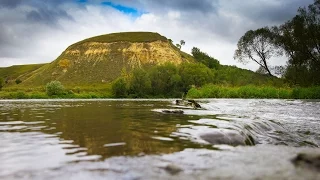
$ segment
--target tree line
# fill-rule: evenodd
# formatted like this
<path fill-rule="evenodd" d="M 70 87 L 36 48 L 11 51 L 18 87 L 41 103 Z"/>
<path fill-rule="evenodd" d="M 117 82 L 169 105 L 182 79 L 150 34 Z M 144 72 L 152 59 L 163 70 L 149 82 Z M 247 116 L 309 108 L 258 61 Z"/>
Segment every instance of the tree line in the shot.
<path fill-rule="evenodd" d="M 244 63 L 248 61 L 252 61 L 258 64 L 260 67 L 258 71 L 272 76 L 275 75 L 281 75 L 286 81 L 292 85 L 305 86 L 315 86 L 320 85 L 320 0 L 315 0 L 313 4 L 311 4 L 307 7 L 300 7 L 297 12 L 297 15 L 290 20 L 279 26 L 265 27 L 255 30 L 251 30 L 247 32 L 239 39 L 236 52 L 235 53 L 234 58 Z M 284 56 L 288 59 L 285 66 L 273 66 L 269 63 L 270 59 L 279 56 Z"/>
<path fill-rule="evenodd" d="M 196 62 L 192 63 L 183 63 L 179 65 L 168 63 L 152 67 L 147 69 L 137 68 L 128 73 L 124 71 L 121 76 L 112 83 L 112 92 L 115 98 L 137 98 L 160 97 L 158 98 L 167 97 L 180 97 L 188 92 L 191 88 L 199 88 L 207 84 L 217 84 L 235 86 L 239 86 L 251 84 L 254 85 L 266 85 L 277 86 L 277 82 L 281 86 L 283 85 L 282 81 L 277 78 L 271 78 L 267 76 L 261 75 L 248 70 L 244 70 L 233 66 L 228 66 L 220 65 L 218 60 L 201 51 L 199 48 L 195 47 L 192 50 L 192 54 Z"/>

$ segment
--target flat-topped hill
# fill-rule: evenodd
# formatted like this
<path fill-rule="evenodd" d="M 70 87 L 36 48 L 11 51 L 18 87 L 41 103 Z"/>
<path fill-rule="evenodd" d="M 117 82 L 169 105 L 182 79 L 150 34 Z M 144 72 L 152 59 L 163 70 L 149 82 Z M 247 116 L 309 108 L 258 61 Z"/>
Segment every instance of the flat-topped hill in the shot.
<path fill-rule="evenodd" d="M 157 33 L 147 32 L 123 32 L 121 33 L 115 33 L 98 36 L 86 39 L 76 43 L 70 46 L 54 61 L 41 67 L 28 77 L 22 76 L 23 81 L 22 85 L 44 85 L 53 80 L 58 80 L 64 84 L 72 85 L 98 83 L 105 83 L 110 82 L 120 76 L 121 73 L 128 72 L 135 68 L 142 67 L 147 67 L 161 64 L 169 62 L 175 64 L 179 64 L 183 62 L 193 62 L 193 57 L 181 51 L 172 44 L 171 41 Z"/>

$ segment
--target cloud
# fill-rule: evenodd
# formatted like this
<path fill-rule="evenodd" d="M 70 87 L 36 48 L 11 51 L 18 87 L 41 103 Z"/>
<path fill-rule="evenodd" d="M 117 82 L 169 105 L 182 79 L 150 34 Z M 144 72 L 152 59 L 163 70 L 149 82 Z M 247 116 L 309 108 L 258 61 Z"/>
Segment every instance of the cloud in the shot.
<path fill-rule="evenodd" d="M 17 64 L 42 63 L 51 61 L 58 57 L 64 49 L 73 43 L 89 37 L 107 33 L 129 31 L 150 31 L 159 33 L 178 42 L 182 39 L 186 41 L 186 45 L 182 49 L 188 53 L 194 45 L 219 60 L 223 64 L 231 64 L 252 69 L 258 69 L 255 64 L 242 65 L 233 60 L 233 55 L 238 40 L 246 31 L 268 25 L 276 25 L 287 21 L 295 15 L 298 7 L 311 4 L 313 0 L 250 0 L 245 1 L 231 0 L 227 1 L 223 0 L 165 0 L 161 1 L 155 0 L 112 0 L 108 1 L 94 0 L 57 0 L 51 1 L 29 0 L 0 0 L 0 66 L 5 66 Z M 274 60 L 274 64 L 284 64 L 283 60 Z M 107 5 L 102 5 L 103 1 Z"/>
<path fill-rule="evenodd" d="M 1 7 L 14 8 L 20 4 L 21 4 L 22 0 L 1 0 L 0 3 L 0 9 Z"/>

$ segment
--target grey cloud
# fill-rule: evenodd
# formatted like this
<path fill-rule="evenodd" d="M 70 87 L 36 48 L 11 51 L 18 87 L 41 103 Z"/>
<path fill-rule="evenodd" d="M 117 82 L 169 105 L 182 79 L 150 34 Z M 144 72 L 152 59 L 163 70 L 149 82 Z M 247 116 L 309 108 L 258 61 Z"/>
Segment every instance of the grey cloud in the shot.
<path fill-rule="evenodd" d="M 144 4 L 149 7 L 157 8 L 162 9 L 167 9 L 178 10 L 182 12 L 194 12 L 196 11 L 204 13 L 212 13 L 216 12 L 218 3 L 217 0 L 201 0 L 203 1 L 195 0 L 164 0 L 160 1 L 156 0 L 141 0 L 142 4 Z"/>
<path fill-rule="evenodd" d="M 22 3 L 22 0 L 1 0 L 0 3 L 0 8 L 3 7 L 11 8 L 15 8 L 16 7 Z"/>
<path fill-rule="evenodd" d="M 155 12 L 162 13 L 166 11 L 171 10 L 183 12 L 189 12 L 212 13 L 217 11 L 219 3 L 219 0 L 134 0 L 136 1 L 128 0 L 109 0 L 115 4 L 119 4 L 128 6 L 133 7 L 146 12 Z"/>
<path fill-rule="evenodd" d="M 67 12 L 63 10 L 59 10 L 59 9 L 54 11 L 46 8 L 41 8 L 43 9 L 34 10 L 30 12 L 29 11 L 26 15 L 27 20 L 33 21 L 39 23 L 50 24 L 54 24 L 56 23 L 58 19 L 63 18 L 72 20 L 73 19 Z"/>
<path fill-rule="evenodd" d="M 288 20 L 296 14 L 298 7 L 307 5 L 313 3 L 313 0 L 214 0 L 88 0 L 88 3 L 79 4 L 74 2 L 78 0 L 0 0 L 0 58 L 5 57 L 10 57 L 14 58 L 23 56 L 24 52 L 29 50 L 32 52 L 32 43 L 36 44 L 36 41 L 42 41 L 43 37 L 46 32 L 56 32 L 66 27 L 59 27 L 59 20 L 73 20 L 72 17 L 76 18 L 68 9 L 70 3 L 74 9 L 84 7 L 88 4 L 93 4 L 97 5 L 104 1 L 110 1 L 117 4 L 135 8 L 143 12 L 148 12 L 154 14 L 158 17 L 165 19 L 169 11 L 176 11 L 180 13 L 180 17 L 174 20 L 179 26 L 181 32 L 185 30 L 190 30 L 195 32 L 197 41 L 200 39 L 206 39 L 210 36 L 213 41 L 218 41 L 222 43 L 227 42 L 235 45 L 237 41 L 246 31 L 269 25 L 274 25 L 282 23 Z M 27 6 L 32 7 L 31 9 L 20 9 Z M 135 30 L 134 26 L 127 30 Z M 174 27 L 162 27 L 170 29 Z"/>

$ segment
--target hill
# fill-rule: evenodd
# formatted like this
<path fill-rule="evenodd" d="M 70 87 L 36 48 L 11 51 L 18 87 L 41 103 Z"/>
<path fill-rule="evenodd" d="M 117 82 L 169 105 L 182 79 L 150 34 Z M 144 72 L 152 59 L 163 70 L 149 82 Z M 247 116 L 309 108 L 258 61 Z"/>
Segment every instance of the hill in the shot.
<path fill-rule="evenodd" d="M 23 75 L 19 78 L 23 79 L 22 85 L 28 86 L 30 85 L 34 86 L 43 85 L 53 80 L 57 80 L 61 82 L 65 85 L 82 85 L 96 83 L 105 83 L 110 82 L 118 77 L 124 72 L 128 72 L 137 67 L 147 67 L 162 64 L 169 62 L 175 64 L 180 64 L 183 62 L 190 62 L 194 61 L 192 56 L 182 52 L 177 48 L 165 37 L 157 33 L 147 32 L 123 32 L 103 35 L 83 40 L 70 46 L 54 61 L 45 65 L 33 72 L 34 73 L 30 76 Z"/>
<path fill-rule="evenodd" d="M 32 72 L 36 70 L 45 65 L 46 64 L 31 64 L 29 65 L 16 65 L 8 67 L 0 67 L 0 77 L 11 84 L 12 83 L 20 76 L 22 76 L 26 77 L 30 76 Z"/>

